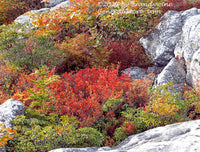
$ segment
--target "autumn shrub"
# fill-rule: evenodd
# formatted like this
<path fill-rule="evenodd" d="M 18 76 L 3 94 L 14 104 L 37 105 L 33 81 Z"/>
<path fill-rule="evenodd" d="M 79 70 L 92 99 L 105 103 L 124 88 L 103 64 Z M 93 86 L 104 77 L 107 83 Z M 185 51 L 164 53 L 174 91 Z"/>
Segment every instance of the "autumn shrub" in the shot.
<path fill-rule="evenodd" d="M 44 7 L 45 7 L 45 3 L 41 3 L 43 2 L 40 0 L 20 0 L 24 2 L 27 9 L 30 10 L 40 9 Z"/>
<path fill-rule="evenodd" d="M 2 127 L 4 126 L 4 123 L 0 123 L 0 145 L 1 147 L 5 147 L 5 145 L 6 145 L 8 141 L 13 139 L 13 135 L 15 132 L 15 130 L 14 129 L 6 128 Z"/>
<path fill-rule="evenodd" d="M 22 73 L 22 71 L 14 67 L 8 65 L 2 64 L 0 66 L 0 97 L 1 99 L 0 104 L 1 104 L 12 96 L 15 92 L 15 88 L 20 76 Z"/>
<path fill-rule="evenodd" d="M 77 70 L 89 67 L 107 67 L 112 63 L 109 63 L 110 51 L 106 47 L 95 41 L 95 34 L 93 35 L 92 36 L 86 33 L 81 33 L 83 34 L 79 34 L 73 38 L 68 38 L 59 45 L 57 46 L 59 47 L 61 52 L 65 54 L 66 54 L 65 60 L 62 64 L 58 66 L 58 71 L 71 72 L 69 71 Z M 61 69 L 62 67 L 63 69 L 63 70 Z"/>
<path fill-rule="evenodd" d="M 121 71 L 129 67 L 139 66 L 142 67 L 147 67 L 151 65 L 153 65 L 152 64 L 148 57 L 145 53 L 143 48 L 142 47 L 139 43 L 139 41 L 137 37 L 133 35 L 129 35 L 127 40 L 118 40 L 112 41 L 108 39 L 106 40 L 105 45 L 107 48 L 107 50 L 111 50 L 111 52 L 109 56 L 109 63 L 112 63 L 116 65 L 119 63 L 120 63 L 120 67 L 119 71 Z"/>
<path fill-rule="evenodd" d="M 27 10 L 25 6 L 25 3 L 21 0 L 1 0 L 0 3 L 0 11 L 1 15 L 0 20 L 0 25 L 5 24 L 11 23 L 15 18 L 22 14 Z"/>
<path fill-rule="evenodd" d="M 104 139 L 105 139 L 104 135 L 99 132 L 95 129 L 87 127 L 83 128 L 78 127 L 79 122 L 74 118 L 66 116 L 62 116 L 60 119 L 55 113 L 49 116 L 39 114 L 33 110 L 27 110 L 24 116 L 17 116 L 12 122 L 14 125 L 14 129 L 16 129 L 16 133 L 14 135 L 13 140 L 10 140 L 6 146 L 6 150 L 11 152 L 18 151 L 31 151 L 35 152 L 42 151 L 48 151 L 59 148 L 68 147 L 91 147 L 98 146 L 98 147 L 102 146 Z"/>
<path fill-rule="evenodd" d="M 149 104 L 149 112 L 152 112 L 159 116 L 160 118 L 163 122 L 163 124 L 170 124 L 176 122 L 181 122 L 189 119 L 189 117 L 187 117 L 187 113 L 191 104 L 193 103 L 192 100 L 186 100 L 182 99 L 182 95 L 179 91 L 179 93 L 173 93 L 169 90 L 173 90 L 173 84 L 169 82 L 163 85 L 157 86 L 156 88 L 152 88 L 151 93 L 152 91 L 152 98 L 150 103 Z"/>
<path fill-rule="evenodd" d="M 123 93 L 127 91 L 130 84 L 130 78 L 125 75 L 118 77 L 118 70 L 113 68 L 109 69 L 97 68 L 93 68 L 91 69 L 87 68 L 79 71 L 75 74 L 72 72 L 64 74 L 64 82 L 67 82 L 63 85 L 53 85 L 53 89 L 60 91 L 54 91 L 55 95 L 57 99 L 63 99 L 56 103 L 57 110 L 57 112 L 61 114 L 67 114 L 71 116 L 76 116 L 79 120 L 83 126 L 90 126 L 98 119 L 103 115 L 102 107 L 105 103 L 105 102 L 111 98 L 119 99 L 123 97 Z M 64 91 L 67 93 L 63 94 L 63 92 Z"/>
<path fill-rule="evenodd" d="M 122 124 L 115 129 L 114 136 L 113 138 L 115 139 L 116 143 L 118 143 L 125 139 L 128 135 L 133 134 L 139 133 L 144 131 L 150 129 L 160 126 L 171 124 L 173 123 L 186 121 L 191 120 L 198 119 L 200 114 L 200 108 L 199 100 L 200 102 L 198 91 L 192 90 L 185 91 L 184 94 L 179 93 L 175 93 L 169 92 L 173 90 L 173 84 L 169 82 L 170 83 L 162 84 L 164 85 L 159 85 L 153 88 L 149 88 L 149 95 L 151 96 L 150 101 L 139 107 L 134 107 L 128 108 L 125 110 L 121 112 L 121 117 L 122 116 L 124 120 Z"/>
<path fill-rule="evenodd" d="M 133 100 L 136 107 L 140 107 L 146 105 L 150 100 L 150 96 L 148 92 L 148 88 L 152 86 L 154 76 L 153 74 L 149 74 L 149 78 L 135 79 L 131 82 L 132 85 L 130 86 L 129 91 L 126 96 L 129 100 Z"/>
<path fill-rule="evenodd" d="M 6 26 L 1 26 L 2 33 L 1 31 L 0 36 L 0 51 L 1 59 L 6 63 L 25 70 L 31 72 L 35 69 L 33 68 L 38 68 L 43 65 L 46 65 L 52 68 L 53 67 L 57 64 L 62 61 L 63 56 L 56 51 L 57 50 L 54 44 L 53 40 L 51 40 L 51 36 L 49 35 L 45 35 L 41 36 L 35 35 L 34 34 L 35 31 L 26 31 L 26 26 L 22 27 L 19 25 L 14 23 L 14 24 Z"/>
<path fill-rule="evenodd" d="M 196 88 L 198 89 L 194 89 L 186 90 L 184 92 L 184 99 L 188 102 L 186 103 L 191 103 L 189 104 L 188 104 L 186 116 L 194 120 L 199 119 L 200 117 L 200 88 Z"/>
<path fill-rule="evenodd" d="M 155 116 L 157 115 L 153 113 L 149 113 L 144 107 L 140 107 L 138 108 L 134 107 L 132 108 L 128 108 L 121 113 L 121 114 L 124 119 L 124 120 L 120 127 L 119 125 L 116 129 L 114 133 L 115 144 L 119 144 L 119 143 L 130 135 L 133 134 L 140 133 L 148 129 L 152 129 L 152 128 L 160 126 L 162 123 L 162 122 L 158 116 Z"/>
<path fill-rule="evenodd" d="M 66 56 L 65 61 L 58 66 L 58 71 L 65 71 L 69 72 L 73 70 L 84 69 L 82 68 L 91 67 L 110 67 L 114 65 L 116 66 L 120 63 L 119 71 L 121 71 L 131 66 L 135 66 L 146 67 L 152 64 L 151 63 L 151 62 L 147 56 L 145 55 L 144 50 L 138 43 L 139 43 L 136 37 L 130 35 L 128 40 L 119 40 L 111 41 L 110 38 L 104 39 L 99 40 L 99 39 L 95 37 L 99 34 L 95 33 L 92 33 L 94 34 L 90 35 L 86 33 L 81 33 L 83 34 L 79 34 L 73 38 L 67 38 L 60 44 L 58 44 L 58 46 L 62 52 L 62 53 L 66 54 Z"/>
<path fill-rule="evenodd" d="M 147 93 L 147 87 L 152 85 L 152 81 L 148 79 L 138 80 L 131 80 L 131 78 L 126 75 L 119 76 L 117 68 L 111 68 L 107 69 L 101 68 L 88 68 L 75 72 L 64 73 L 64 75 L 58 76 L 55 75 L 54 71 L 43 67 L 28 75 L 25 74 L 21 76 L 17 84 L 16 93 L 13 98 L 20 100 L 25 104 L 26 109 L 33 109 L 41 114 L 49 115 L 56 112 L 59 116 L 66 115 L 72 117 L 76 117 L 79 122 L 81 127 L 93 127 L 108 137 L 104 145 L 112 145 L 114 142 L 114 138 L 115 129 L 123 125 L 124 119 L 121 112 L 129 108 L 144 106 L 149 100 L 149 96 Z M 129 135 L 134 126 L 125 125 L 124 130 Z"/>
<path fill-rule="evenodd" d="M 149 31 L 151 26 L 152 22 L 151 22 L 154 17 L 152 13 L 147 14 L 148 10 L 145 10 L 137 8 L 138 7 L 134 8 L 134 6 L 137 4 L 126 3 L 128 4 L 119 3 L 122 5 L 115 5 L 115 7 L 111 7 L 110 12 L 107 8 L 104 12 L 103 10 L 99 16 L 100 20 L 101 21 L 97 24 L 99 25 L 101 34 L 105 36 L 111 37 L 111 40 L 116 40 L 126 39 L 128 35 L 136 33 L 146 32 Z"/>
<path fill-rule="evenodd" d="M 37 19 L 32 23 L 38 27 L 39 33 L 46 33 L 50 31 L 56 31 L 58 37 L 63 37 L 63 35 L 68 36 L 75 36 L 75 33 L 79 34 L 83 31 L 87 31 L 90 29 L 96 29 L 100 35 L 104 36 L 107 35 L 113 40 L 119 39 L 123 39 L 127 37 L 127 35 L 135 33 L 145 32 L 149 31 L 154 23 L 152 19 L 156 17 L 157 14 L 149 13 L 152 8 L 138 8 L 134 6 L 140 2 L 125 1 L 121 1 L 117 2 L 110 0 L 105 1 L 107 7 L 102 7 L 99 5 L 99 1 L 94 0 L 86 1 L 81 1 L 72 1 L 73 5 L 66 9 L 59 9 L 59 10 L 46 13 L 42 13 L 41 15 L 32 15 L 33 19 Z M 137 10 L 140 10 L 141 13 L 138 13 Z"/>
<path fill-rule="evenodd" d="M 54 100 L 54 98 L 52 95 L 52 91 L 49 85 L 60 78 L 58 75 L 54 75 L 54 70 L 50 70 L 45 66 L 43 66 L 39 69 L 35 69 L 34 73 L 32 73 L 28 75 L 25 74 L 20 76 L 19 80 L 16 85 L 18 86 L 16 87 L 15 88 L 15 92 L 16 92 L 13 97 L 22 101 L 23 101 L 24 104 L 26 108 L 30 108 L 35 109 L 38 113 L 45 114 L 49 114 L 50 110 L 53 111 L 52 109 L 54 109 L 53 105 L 50 104 L 51 101 L 51 104 Z"/>
<path fill-rule="evenodd" d="M 21 15 L 26 12 L 31 10 L 43 8 L 44 7 L 44 3 L 41 3 L 41 0 L 1 0 L 0 3 L 0 11 L 1 15 L 0 20 L 0 25 L 5 24 L 9 24 L 13 22 L 15 18 L 16 18 L 20 15 Z"/>

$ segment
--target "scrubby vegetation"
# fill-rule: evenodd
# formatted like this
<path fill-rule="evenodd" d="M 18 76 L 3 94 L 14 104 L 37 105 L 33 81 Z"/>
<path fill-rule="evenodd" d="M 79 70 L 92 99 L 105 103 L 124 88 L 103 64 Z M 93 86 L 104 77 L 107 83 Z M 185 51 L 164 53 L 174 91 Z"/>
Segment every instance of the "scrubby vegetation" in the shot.
<path fill-rule="evenodd" d="M 138 40 L 144 35 L 148 34 L 155 26 L 163 13 L 170 9 L 177 10 L 184 10 L 194 6 L 200 8 L 200 2 L 194 2 L 180 3 L 180 7 L 176 7 L 177 2 L 172 0 L 163 1 L 161 0 L 154 0 L 153 3 L 161 3 L 164 5 L 150 6 L 138 5 L 144 3 L 148 4 L 151 0 L 137 0 L 133 1 L 125 0 L 121 1 L 111 0 L 106 0 L 99 5 L 98 0 L 73 0 L 74 5 L 68 8 L 50 12 L 46 12 L 40 15 L 36 14 L 32 15 L 33 23 L 38 29 L 34 31 L 28 31 L 25 24 L 24 30 L 20 25 L 10 22 L 17 16 L 13 16 L 11 12 L 17 10 L 21 13 L 25 12 L 14 6 L 19 6 L 27 10 L 31 8 L 40 8 L 41 4 L 38 2 L 17 0 L 19 1 L 0 0 L 0 9 L 4 14 L 0 19 L 0 59 L 0 89 L 1 103 L 10 98 L 18 99 L 24 103 L 25 107 L 25 116 L 18 116 L 13 120 L 14 130 L 7 130 L 7 134 L 0 138 L 1 146 L 6 144 L 6 150 L 16 152 L 27 151 L 46 151 L 63 147 L 113 146 L 117 144 L 130 135 L 144 131 L 155 127 L 199 118 L 200 108 L 200 94 L 199 90 L 185 90 L 184 94 L 179 93 L 173 94 L 168 91 L 174 85 L 170 83 L 156 88 L 151 88 L 153 74 L 147 78 L 139 80 L 132 80 L 127 74 L 121 74 L 121 71 L 132 66 L 139 66 L 145 68 L 152 65 L 144 51 Z M 13 11 L 8 11 L 7 6 L 8 2 L 13 4 L 8 6 Z M 38 5 L 30 6 L 31 2 Z M 159 13 L 152 12 L 157 9 Z"/>

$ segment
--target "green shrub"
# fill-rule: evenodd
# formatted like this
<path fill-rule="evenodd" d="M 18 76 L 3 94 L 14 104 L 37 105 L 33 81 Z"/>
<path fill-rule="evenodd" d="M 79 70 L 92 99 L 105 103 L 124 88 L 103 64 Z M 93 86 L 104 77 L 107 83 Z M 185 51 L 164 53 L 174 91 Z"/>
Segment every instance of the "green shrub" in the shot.
<path fill-rule="evenodd" d="M 192 103 L 192 100 L 185 100 L 181 97 L 183 96 L 182 93 L 172 93 L 173 89 L 173 84 L 170 82 L 169 82 L 162 85 L 156 86 L 155 88 L 151 88 L 150 91 L 151 97 L 151 101 L 147 107 L 148 111 L 154 113 L 162 120 L 163 124 L 169 124 L 177 122 L 180 122 L 188 120 L 188 119 L 186 115 L 189 108 Z"/>
<path fill-rule="evenodd" d="M 61 61 L 62 61 L 62 55 L 57 53 L 57 49 L 54 45 L 54 43 L 50 35 L 44 35 L 40 36 L 33 34 L 36 32 L 34 31 L 25 31 L 26 25 L 24 27 L 20 27 L 20 25 L 14 23 L 11 25 L 6 26 L 4 25 L 0 27 L 2 31 L 0 34 L 0 54 L 2 61 L 11 65 L 22 68 L 27 71 L 31 72 L 35 69 L 33 68 L 38 68 L 43 65 L 47 65 L 47 66 L 52 68 L 53 67 Z"/>
<path fill-rule="evenodd" d="M 115 130 L 114 137 L 117 143 L 121 142 L 123 140 L 127 137 L 127 131 L 132 132 L 131 134 L 139 133 L 144 131 L 150 129 L 160 126 L 171 124 L 173 123 L 186 121 L 199 118 L 200 108 L 200 101 L 199 97 L 198 90 L 196 91 L 192 90 L 184 92 L 184 99 L 182 94 L 180 93 L 172 93 L 173 88 L 173 84 L 169 82 L 165 84 L 157 86 L 153 88 L 149 88 L 149 93 L 151 96 L 150 101 L 143 106 L 138 108 L 131 108 L 133 107 L 128 108 L 124 111 L 121 112 L 121 114 L 124 119 L 124 121 L 122 125 Z M 135 125 L 135 129 L 134 131 L 134 126 L 132 125 Z"/>
<path fill-rule="evenodd" d="M 16 133 L 14 135 L 13 140 L 10 140 L 7 145 L 6 148 L 7 151 L 18 152 L 24 151 L 41 152 L 47 151 L 58 148 L 69 147 L 87 147 L 98 146 L 98 147 L 102 146 L 105 139 L 104 135 L 103 135 L 95 129 L 87 127 L 88 128 L 78 128 L 79 122 L 74 118 L 66 116 L 62 116 L 60 119 L 55 113 L 49 116 L 39 114 L 33 110 L 27 110 L 25 116 L 18 116 L 13 120 L 14 128 L 16 129 Z"/>

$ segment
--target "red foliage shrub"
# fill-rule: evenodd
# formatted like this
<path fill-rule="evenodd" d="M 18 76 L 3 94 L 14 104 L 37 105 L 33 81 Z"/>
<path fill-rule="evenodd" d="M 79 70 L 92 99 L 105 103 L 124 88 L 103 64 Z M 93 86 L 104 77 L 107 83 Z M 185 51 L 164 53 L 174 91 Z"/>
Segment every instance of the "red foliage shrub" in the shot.
<path fill-rule="evenodd" d="M 124 70 L 124 69 L 129 67 L 134 66 L 146 67 L 151 65 L 151 62 L 147 56 L 144 51 L 144 49 L 139 43 L 139 41 L 137 37 L 133 35 L 129 35 L 127 40 L 121 40 L 109 41 L 105 43 L 105 46 L 107 46 L 107 50 L 112 50 L 109 56 L 109 63 L 113 63 L 116 64 L 120 63 L 120 66 L 119 71 Z"/>
<path fill-rule="evenodd" d="M 134 131 L 136 131 L 136 127 L 133 123 L 129 121 L 130 122 L 126 123 L 125 127 L 123 129 L 124 133 L 129 136 L 129 135 L 133 134 Z"/>
<path fill-rule="evenodd" d="M 134 79 L 130 87 L 129 92 L 127 92 L 127 99 L 130 100 L 134 101 L 135 106 L 139 107 L 143 106 L 142 107 L 147 103 L 149 102 L 150 98 L 150 96 L 147 91 L 150 86 L 151 86 L 153 81 L 147 78 L 145 78 L 140 80 L 138 79 Z M 151 79 L 154 77 L 153 75 Z"/>
<path fill-rule="evenodd" d="M 134 56 L 130 49 L 130 46 L 132 46 L 124 41 L 110 41 L 105 44 L 106 45 L 108 46 L 108 50 L 112 50 L 109 58 L 109 62 L 112 63 L 117 64 L 119 61 L 120 65 L 120 70 L 122 70 L 133 65 L 134 60 Z"/>
<path fill-rule="evenodd" d="M 62 115 L 67 114 L 71 116 L 77 116 L 84 126 L 90 125 L 102 116 L 103 112 L 102 110 L 102 106 L 108 99 L 113 98 L 119 99 L 122 98 L 124 93 L 129 89 L 131 79 L 126 75 L 118 77 L 118 70 L 113 68 L 109 69 L 97 68 L 91 68 L 93 69 L 86 68 L 88 69 L 81 70 L 74 75 L 73 72 L 65 73 L 62 81 L 60 81 L 61 84 L 56 83 L 52 84 L 52 88 L 54 88 L 54 94 L 57 100 L 56 106 L 55 104 L 57 110 L 58 108 L 58 113 Z"/>
<path fill-rule="evenodd" d="M 64 73 L 63 77 L 49 84 L 45 89 L 49 89 L 50 94 L 43 92 L 47 96 L 45 101 L 49 103 L 46 105 L 51 107 L 45 109 L 49 109 L 48 113 L 53 112 L 57 113 L 60 115 L 65 115 L 74 116 L 78 118 L 81 122 L 81 126 L 90 126 L 98 119 L 103 115 L 102 106 L 107 100 L 111 98 L 120 99 L 124 96 L 129 89 L 131 80 L 128 75 L 118 76 L 118 70 L 113 68 L 109 69 L 97 68 L 93 68 L 91 69 L 87 68 L 80 71 L 76 73 L 71 72 L 69 73 Z M 41 79 L 42 81 L 41 75 L 38 75 L 38 73 L 34 73 L 34 74 L 22 76 L 17 84 L 16 93 L 13 97 L 22 100 L 28 107 L 33 101 L 30 97 L 31 93 L 28 90 L 32 89 L 36 91 L 42 91 L 39 83 L 33 83 L 37 81 L 42 84 Z M 45 81 L 52 78 L 53 72 L 49 72 L 45 77 Z M 124 102 L 130 102 L 129 100 Z"/>
<path fill-rule="evenodd" d="M 72 72 L 68 73 L 64 73 L 62 77 L 53 81 L 54 71 L 47 71 L 45 75 L 40 73 L 36 72 L 30 75 L 25 75 L 21 76 L 16 89 L 17 94 L 14 95 L 14 98 L 19 99 L 28 107 L 34 102 L 38 103 L 39 107 L 34 105 L 32 108 L 39 108 L 42 112 L 46 110 L 46 114 L 53 113 L 57 113 L 61 116 L 62 115 L 67 115 L 75 117 L 81 122 L 81 126 L 90 126 L 94 124 L 99 118 L 104 117 L 109 117 L 106 121 L 111 121 L 115 118 L 120 117 L 119 114 L 124 104 L 131 106 L 139 106 L 145 104 L 149 99 L 147 93 L 145 89 L 149 86 L 151 81 L 143 80 L 135 80 L 131 83 L 132 81 L 130 77 L 125 74 L 121 76 L 118 75 L 118 68 L 113 68 L 105 69 L 100 67 L 98 68 L 87 69 L 82 69 L 76 73 Z M 41 101 L 36 102 L 38 97 L 44 101 L 46 107 L 39 105 L 42 105 Z M 44 82 L 49 84 L 47 86 Z M 107 107 L 107 110 L 104 108 Z"/>

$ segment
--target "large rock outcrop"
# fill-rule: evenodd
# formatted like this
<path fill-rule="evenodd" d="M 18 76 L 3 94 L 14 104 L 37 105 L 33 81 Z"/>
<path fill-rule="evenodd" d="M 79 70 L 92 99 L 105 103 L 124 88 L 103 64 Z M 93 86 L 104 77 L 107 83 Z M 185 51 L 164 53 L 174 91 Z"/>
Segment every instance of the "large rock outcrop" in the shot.
<path fill-rule="evenodd" d="M 87 150 L 93 152 L 199 152 L 200 150 L 200 120 L 194 120 L 196 121 L 191 121 L 169 125 L 163 127 L 159 127 L 152 129 L 146 131 L 135 135 L 130 136 L 120 144 L 116 147 L 112 148 L 107 147 L 101 148 L 92 148 L 94 149 L 88 148 L 80 148 L 82 149 L 76 148 L 65 148 L 53 150 L 49 151 L 52 152 L 86 152 Z"/>
<path fill-rule="evenodd" d="M 200 59 L 198 53 L 194 54 L 200 49 L 200 9 L 194 8 L 188 10 L 179 12 L 175 11 L 169 11 L 164 14 L 161 18 L 159 23 L 151 33 L 146 36 L 141 38 L 140 42 L 145 49 L 146 53 L 148 54 L 155 66 L 166 66 L 161 73 L 157 75 L 156 84 L 162 84 L 170 81 L 174 84 L 176 92 L 182 91 L 181 86 L 185 83 L 191 86 L 197 87 L 198 83 L 198 78 L 200 74 L 200 70 L 197 67 Z"/>

